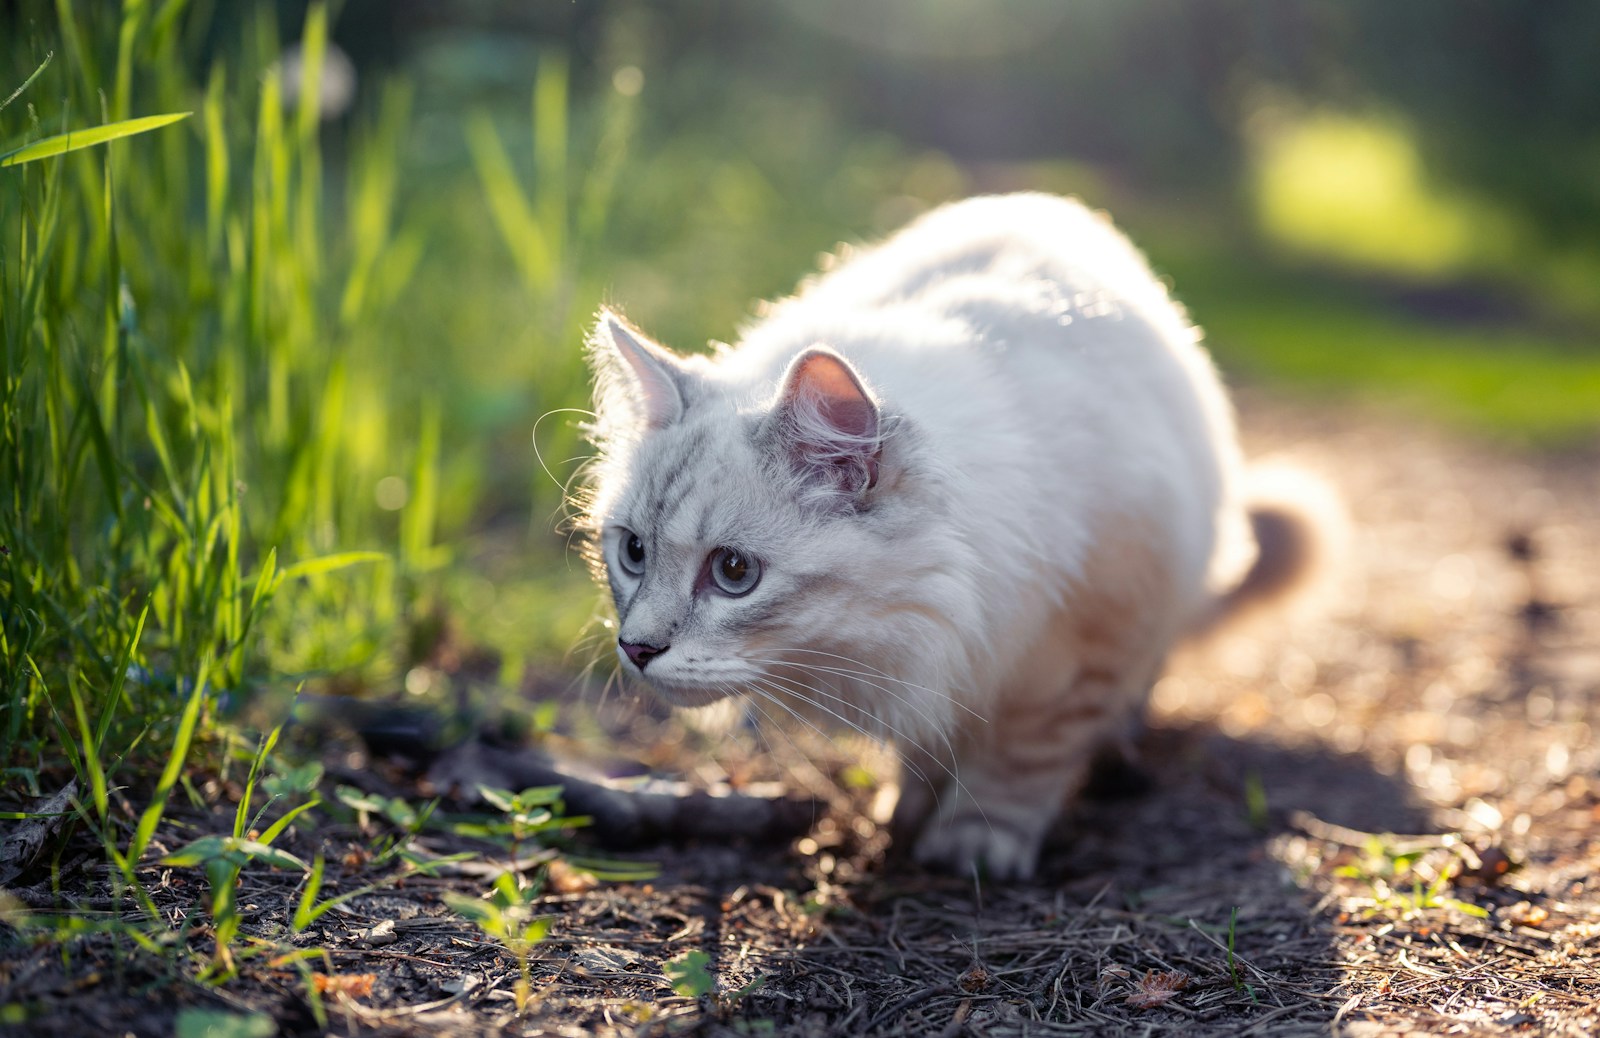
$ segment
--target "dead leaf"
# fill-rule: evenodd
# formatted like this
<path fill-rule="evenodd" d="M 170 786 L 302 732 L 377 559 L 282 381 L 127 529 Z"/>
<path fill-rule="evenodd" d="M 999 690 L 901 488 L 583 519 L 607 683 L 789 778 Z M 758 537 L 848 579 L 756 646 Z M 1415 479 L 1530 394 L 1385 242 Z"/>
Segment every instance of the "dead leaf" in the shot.
<path fill-rule="evenodd" d="M 59 831 L 71 811 L 71 802 L 77 792 L 77 781 L 73 778 L 58 792 L 31 811 L 39 817 L 29 818 L 12 827 L 0 841 L 0 887 L 8 884 L 32 865 L 52 836 Z"/>
<path fill-rule="evenodd" d="M 394 943 L 398 938 L 393 920 L 383 920 L 370 927 L 355 932 L 351 938 L 351 943 L 372 947 L 376 947 Z"/>
<path fill-rule="evenodd" d="M 1510 906 L 1504 910 L 1504 918 L 1513 924 L 1535 928 L 1540 928 L 1549 920 L 1549 912 L 1544 908 L 1526 901 L 1520 901 Z"/>
<path fill-rule="evenodd" d="M 1187 986 L 1189 979 L 1182 971 L 1160 971 L 1150 970 L 1136 982 L 1133 990 L 1126 998 L 1127 1004 L 1135 1008 L 1156 1008 L 1168 1002 Z"/>
<path fill-rule="evenodd" d="M 638 956 L 624 948 L 604 943 L 578 949 L 574 952 L 573 959 L 583 970 L 591 975 L 600 976 L 623 974 L 631 972 L 638 960 Z"/>
<path fill-rule="evenodd" d="M 598 881 L 593 873 L 577 869 L 558 857 L 550 861 L 547 867 L 547 874 L 551 890 L 557 893 L 566 894 L 583 893 L 598 887 Z"/>
<path fill-rule="evenodd" d="M 376 974 L 357 974 L 331 975 L 313 972 L 312 977 L 314 989 L 321 995 L 340 995 L 351 998 L 365 998 L 370 996 L 376 979 Z"/>
<path fill-rule="evenodd" d="M 981 965 L 973 964 L 957 978 L 957 984 L 964 991 L 968 993 L 979 993 L 987 988 L 991 978 L 989 972 Z"/>

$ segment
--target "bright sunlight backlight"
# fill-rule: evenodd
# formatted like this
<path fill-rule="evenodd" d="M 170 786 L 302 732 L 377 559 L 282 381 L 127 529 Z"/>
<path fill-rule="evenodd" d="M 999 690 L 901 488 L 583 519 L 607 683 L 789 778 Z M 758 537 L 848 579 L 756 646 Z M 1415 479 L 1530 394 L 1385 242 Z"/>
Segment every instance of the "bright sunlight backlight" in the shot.
<path fill-rule="evenodd" d="M 1292 118 L 1268 117 L 1256 120 L 1254 201 L 1258 219 L 1268 236 L 1296 250 L 1356 266 L 1419 276 L 1442 276 L 1477 266 L 1504 247 L 1505 222 L 1486 208 L 1430 185 L 1413 141 L 1402 128 L 1386 120 L 1323 112 Z"/>

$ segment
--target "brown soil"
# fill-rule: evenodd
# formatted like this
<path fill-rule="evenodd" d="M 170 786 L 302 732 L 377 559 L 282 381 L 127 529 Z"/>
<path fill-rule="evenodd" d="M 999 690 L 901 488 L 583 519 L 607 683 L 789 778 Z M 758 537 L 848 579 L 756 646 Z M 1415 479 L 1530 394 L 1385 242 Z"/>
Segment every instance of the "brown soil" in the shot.
<path fill-rule="evenodd" d="M 1177 660 L 1159 687 L 1141 764 L 1151 788 L 1135 797 L 1090 799 L 1064 819 L 1037 883 L 1008 887 L 929 875 L 888 857 L 888 838 L 872 820 L 874 791 L 829 783 L 872 752 L 856 745 L 778 736 L 769 751 L 728 741 L 698 780 L 778 777 L 823 801 L 809 834 L 785 846 L 719 841 L 646 848 L 633 857 L 660 864 L 657 879 L 542 896 L 552 930 L 532 953 L 530 1002 L 516 1011 L 517 960 L 441 903 L 443 891 L 483 892 L 484 874 L 421 878 L 353 900 L 295 937 L 286 933 L 301 877 L 253 866 L 240 886 L 245 933 L 276 950 L 244 960 L 239 978 L 212 988 L 184 980 L 195 959 L 137 954 L 127 939 L 88 935 L 59 950 L 6 942 L 0 959 L 0 1029 L 8 1034 L 171 1034 L 180 1007 L 266 1013 L 282 1035 L 322 1031 L 302 973 L 278 958 L 285 947 L 323 947 L 304 970 L 372 979 L 322 1002 L 334 1034 L 1191 1035 L 1406 1034 L 1581 1035 L 1600 1027 L 1600 840 L 1600 760 L 1591 717 L 1600 687 L 1600 471 L 1595 458 L 1503 455 L 1394 423 L 1246 400 L 1253 453 L 1286 452 L 1339 485 L 1354 517 L 1354 543 L 1336 590 L 1318 611 L 1261 621 Z M 284 839 L 297 854 L 329 849 L 328 896 L 372 879 L 358 865 L 383 826 L 324 823 Z M 111 901 L 100 855 L 63 856 L 59 896 L 36 874 L 20 897 L 32 907 L 137 913 Z M 196 951 L 208 949 L 200 872 L 149 867 L 145 880 Z M 702 992 L 676 994 L 663 970 L 696 949 L 707 955 Z M 638 751 L 656 761 L 694 762 L 694 735 Z M 168 849 L 228 822 L 189 817 L 201 830 L 163 832 Z M 458 838 L 424 837 L 438 851 L 466 845 Z"/>

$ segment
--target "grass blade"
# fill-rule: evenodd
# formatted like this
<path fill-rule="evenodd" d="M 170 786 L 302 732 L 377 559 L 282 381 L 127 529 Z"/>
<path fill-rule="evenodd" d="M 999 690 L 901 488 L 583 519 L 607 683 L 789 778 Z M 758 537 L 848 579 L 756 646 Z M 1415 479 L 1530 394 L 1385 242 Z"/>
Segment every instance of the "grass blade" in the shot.
<path fill-rule="evenodd" d="M 374 551 L 349 551 L 320 557 L 303 561 L 285 568 L 278 579 L 279 582 L 302 577 L 318 576 L 363 563 L 388 561 L 389 557 L 386 553 Z"/>
<path fill-rule="evenodd" d="M 14 101 L 41 75 L 54 57 L 54 51 L 47 53 L 43 61 L 4 101 L 0 101 L 0 110 L 2 110 Z"/>
<path fill-rule="evenodd" d="M 150 131 L 187 118 L 193 112 L 182 112 L 129 119 L 84 130 L 73 131 L 48 137 L 0 155 L 0 168 L 23 164 L 101 144 L 110 141 Z"/>
<path fill-rule="evenodd" d="M 173 746 L 149 804 L 141 816 L 126 856 L 129 871 L 136 866 L 162 818 L 168 797 L 182 773 L 191 743 L 199 725 L 200 715 L 206 692 L 206 676 L 210 669 L 208 664 L 201 667 L 178 724 Z"/>
<path fill-rule="evenodd" d="M 108 812 L 108 788 L 103 766 L 100 760 L 100 749 L 90 728 L 86 708 L 76 675 L 68 673 L 68 692 L 82 745 L 81 766 L 87 777 L 97 818 L 104 822 Z"/>
<path fill-rule="evenodd" d="M 244 836 L 248 827 L 250 806 L 263 764 L 275 748 L 282 731 L 282 725 L 278 725 L 264 738 L 252 760 L 251 766 L 235 815 L 233 836 L 237 838 Z"/>
<path fill-rule="evenodd" d="M 147 600 L 136 622 L 134 630 L 127 640 L 117 662 L 113 675 L 112 684 L 95 733 L 95 747 L 103 746 L 118 704 L 122 697 L 130 665 L 145 627 L 150 608 Z"/>
<path fill-rule="evenodd" d="M 265 845 L 269 845 L 286 830 L 289 825 L 300 815 L 322 804 L 320 799 L 315 798 L 298 806 L 287 812 L 264 831 L 259 838 L 258 842 Z"/>
<path fill-rule="evenodd" d="M 401 529 L 401 544 L 402 558 L 408 568 L 414 571 L 426 567 L 430 546 L 433 542 L 438 504 L 438 461 L 440 446 L 441 424 L 437 400 L 429 400 L 422 409 L 418 446 L 413 472 L 412 498 L 402 516 Z"/>
<path fill-rule="evenodd" d="M 531 287 L 536 291 L 547 291 L 553 282 L 554 251 L 517 178 L 499 135 L 487 115 L 479 112 L 469 120 L 466 129 L 468 143 L 494 217 L 495 225 Z"/>
<path fill-rule="evenodd" d="M 92 443 L 96 462 L 110 507 L 118 520 L 124 518 L 118 478 L 118 459 L 108 434 L 105 421 L 95 391 L 85 380 L 80 396 Z"/>
<path fill-rule="evenodd" d="M 315 920 L 319 914 L 315 910 L 315 901 L 322 884 L 325 867 L 325 858 L 319 853 L 313 861 L 291 922 L 291 932 L 297 934 L 301 932 Z"/>

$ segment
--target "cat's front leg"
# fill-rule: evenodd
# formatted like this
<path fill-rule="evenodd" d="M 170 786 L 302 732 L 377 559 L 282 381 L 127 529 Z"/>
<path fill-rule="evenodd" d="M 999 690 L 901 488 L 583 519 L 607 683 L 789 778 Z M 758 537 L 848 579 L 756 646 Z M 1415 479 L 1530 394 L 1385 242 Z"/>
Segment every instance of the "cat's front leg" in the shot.
<path fill-rule="evenodd" d="M 890 830 L 896 850 L 910 848 L 936 809 L 946 778 L 954 772 L 953 759 L 948 755 L 941 757 L 919 746 L 903 744 L 897 747 L 899 759 L 899 795 L 894 807 Z"/>
<path fill-rule="evenodd" d="M 1041 764 L 1036 774 L 1018 775 L 1017 761 L 1009 758 L 998 776 L 986 766 L 963 766 L 961 785 L 951 784 L 933 817 L 927 822 L 912 852 L 920 864 L 963 875 L 979 869 L 990 878 L 1002 881 L 1031 879 L 1034 874 L 1043 839 L 1067 797 L 1082 784 L 1087 762 L 1053 761 L 1049 766 Z M 1091 753 L 1087 745 L 1080 752 Z"/>
<path fill-rule="evenodd" d="M 1055 701 L 1026 700 L 1004 705 L 983 738 L 960 756 L 955 774 L 916 843 L 914 857 L 923 864 L 964 875 L 979 867 L 988 877 L 1001 881 L 1030 879 L 1034 874 L 1043 840 L 1066 800 L 1082 786 L 1097 747 L 1107 736 L 1121 700 L 1110 681 L 1079 681 Z"/>

